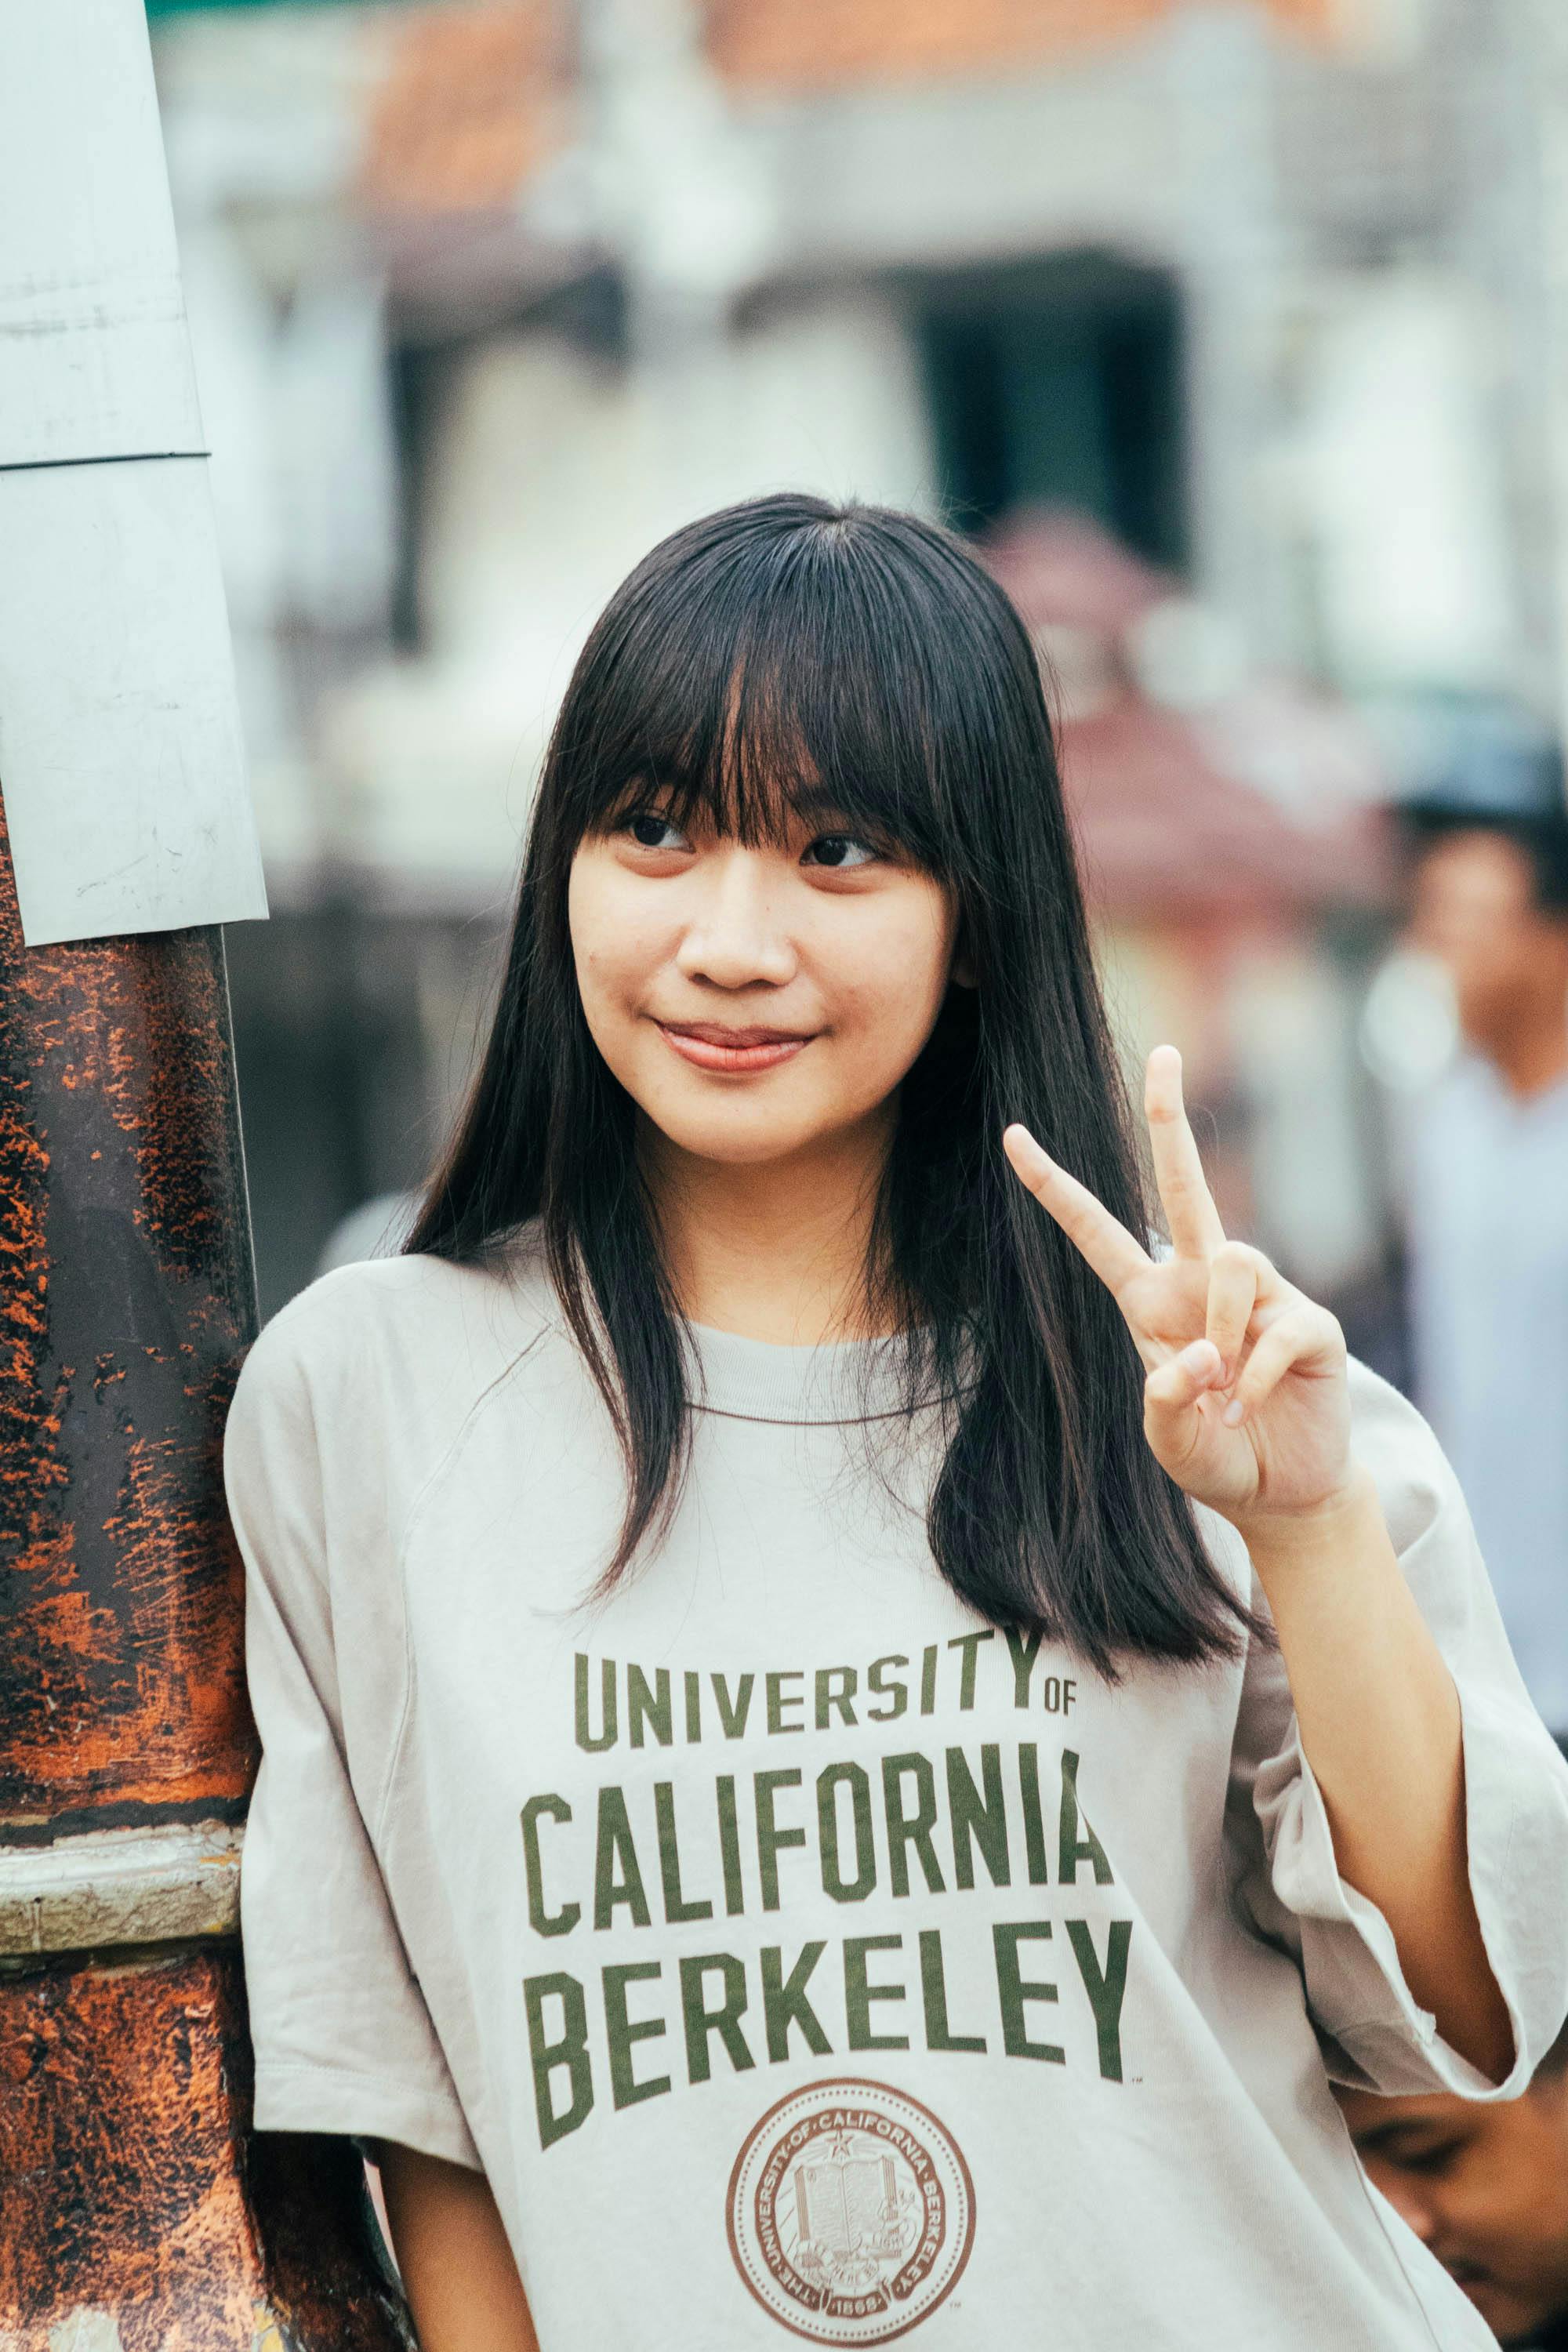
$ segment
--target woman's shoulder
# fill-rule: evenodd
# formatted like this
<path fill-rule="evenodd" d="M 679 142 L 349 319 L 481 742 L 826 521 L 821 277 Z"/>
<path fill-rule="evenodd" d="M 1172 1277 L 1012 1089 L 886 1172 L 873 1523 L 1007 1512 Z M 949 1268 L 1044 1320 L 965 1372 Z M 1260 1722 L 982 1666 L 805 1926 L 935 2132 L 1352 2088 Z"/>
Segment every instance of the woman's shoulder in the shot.
<path fill-rule="evenodd" d="M 561 1329 L 561 1317 L 541 1252 L 529 1228 L 521 1230 L 479 1263 L 459 1262 L 426 1252 L 348 1262 L 316 1276 L 269 1318 L 249 1349 L 241 1375 L 241 1389 L 304 1388 L 318 1396 L 348 1384 L 358 1386 L 374 1374 L 452 1392 L 470 1383 L 485 1384 L 547 1332 Z"/>

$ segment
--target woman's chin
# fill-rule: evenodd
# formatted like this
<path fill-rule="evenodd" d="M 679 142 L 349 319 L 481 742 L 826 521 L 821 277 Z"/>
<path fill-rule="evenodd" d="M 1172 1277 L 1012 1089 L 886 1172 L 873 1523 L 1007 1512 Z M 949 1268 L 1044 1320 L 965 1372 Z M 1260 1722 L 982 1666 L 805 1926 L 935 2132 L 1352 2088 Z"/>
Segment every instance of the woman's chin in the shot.
<path fill-rule="evenodd" d="M 841 1122 L 778 1101 L 769 1102 L 745 1087 L 733 1086 L 693 1101 L 683 1087 L 679 1100 L 661 1089 L 638 1102 L 644 1119 L 668 1145 L 684 1156 L 726 1167 L 757 1169 L 774 1163 L 810 1158 L 815 1150 L 827 1149 L 843 1129 Z"/>
<path fill-rule="evenodd" d="M 756 1170 L 808 1156 L 814 1144 L 825 1139 L 811 1129 L 804 1131 L 773 1123 L 725 1121 L 658 1122 L 665 1140 L 686 1157 L 722 1167 Z"/>

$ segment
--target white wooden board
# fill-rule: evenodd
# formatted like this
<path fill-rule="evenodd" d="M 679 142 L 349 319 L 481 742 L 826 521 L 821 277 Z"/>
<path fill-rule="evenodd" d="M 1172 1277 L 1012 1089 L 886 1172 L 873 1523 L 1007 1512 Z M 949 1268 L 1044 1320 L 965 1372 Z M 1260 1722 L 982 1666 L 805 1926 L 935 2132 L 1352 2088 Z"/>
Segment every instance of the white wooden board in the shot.
<path fill-rule="evenodd" d="M 0 466 L 201 449 L 205 446 L 189 352 L 145 17 L 138 0 L 0 0 Z"/>
<path fill-rule="evenodd" d="M 244 771 L 229 640 L 205 460 L 159 460 L 0 471 L 0 782 L 28 944 L 226 921 L 267 914 L 260 861 Z"/>
<path fill-rule="evenodd" d="M 191 926 L 266 914 L 259 859 L 244 772 L 230 648 L 142 0 L 0 0 L 0 781 L 26 938 L 29 944 Z"/>

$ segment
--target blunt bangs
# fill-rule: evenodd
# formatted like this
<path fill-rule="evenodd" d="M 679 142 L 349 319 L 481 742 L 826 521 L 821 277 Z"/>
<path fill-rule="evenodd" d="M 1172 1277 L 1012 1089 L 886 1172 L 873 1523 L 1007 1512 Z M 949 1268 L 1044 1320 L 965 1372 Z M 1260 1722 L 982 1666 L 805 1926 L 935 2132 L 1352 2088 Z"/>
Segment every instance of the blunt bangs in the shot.
<path fill-rule="evenodd" d="M 782 845 L 794 820 L 830 820 L 946 883 L 962 886 L 974 879 L 962 814 L 964 787 L 985 764 L 984 684 L 995 658 L 973 665 L 974 692 L 965 697 L 931 660 L 931 639 L 985 631 L 984 600 L 963 580 L 954 614 L 954 582 L 923 581 L 886 566 L 874 541 L 816 520 L 786 537 L 731 539 L 665 569 L 651 559 L 630 579 L 616 645 L 605 647 L 596 698 L 573 731 L 572 757 L 559 765 L 573 804 L 563 819 L 581 835 L 607 831 L 651 794 L 682 829 L 695 820 L 748 845 Z"/>

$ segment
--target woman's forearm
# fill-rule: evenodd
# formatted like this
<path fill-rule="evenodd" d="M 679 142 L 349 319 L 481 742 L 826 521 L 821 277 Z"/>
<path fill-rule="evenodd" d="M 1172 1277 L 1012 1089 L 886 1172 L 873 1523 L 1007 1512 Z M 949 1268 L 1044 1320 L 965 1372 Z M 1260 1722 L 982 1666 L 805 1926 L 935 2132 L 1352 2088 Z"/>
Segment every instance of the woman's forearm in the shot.
<path fill-rule="evenodd" d="M 1346 1494 L 1319 1514 L 1241 1528 L 1275 1620 L 1306 1755 L 1322 1792 L 1342 1877 L 1380 1908 L 1390 1925 L 1412 1993 L 1432 2012 L 1446 2041 L 1496 2082 L 1512 2063 L 1513 2042 L 1506 2009 L 1485 1952 L 1468 1880 L 1460 1709 L 1455 1684 L 1403 1576 L 1371 1478 L 1363 1471 Z"/>
<path fill-rule="evenodd" d="M 423 2352 L 539 2352 L 538 2340 L 507 2237 L 489 2184 L 482 2174 L 389 2141 L 377 2145 L 378 2164 L 395 2252 Z"/>

